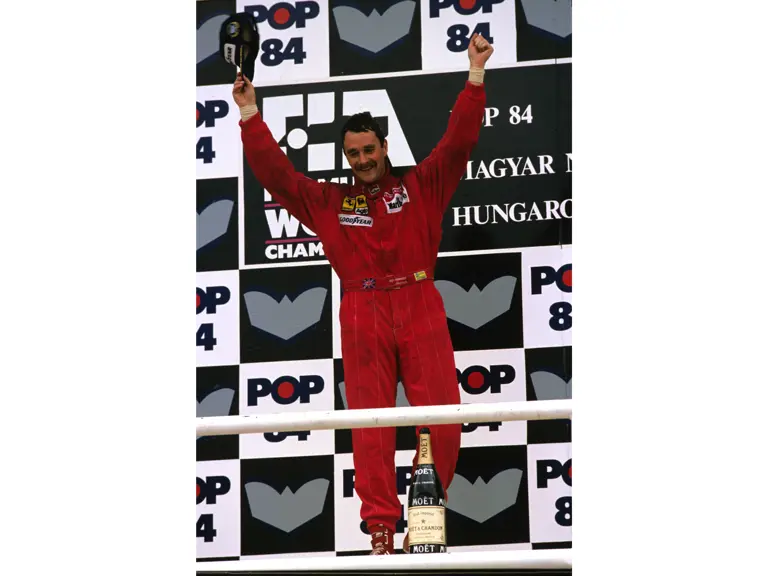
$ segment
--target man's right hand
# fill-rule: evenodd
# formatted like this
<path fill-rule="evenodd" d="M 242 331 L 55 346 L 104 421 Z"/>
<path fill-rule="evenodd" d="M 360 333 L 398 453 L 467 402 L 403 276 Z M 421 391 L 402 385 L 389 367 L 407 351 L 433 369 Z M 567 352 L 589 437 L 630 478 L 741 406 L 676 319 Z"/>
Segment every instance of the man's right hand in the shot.
<path fill-rule="evenodd" d="M 233 98 L 238 107 L 242 108 L 247 105 L 256 105 L 256 100 L 255 89 L 250 80 L 240 72 L 237 76 L 232 92 Z"/>

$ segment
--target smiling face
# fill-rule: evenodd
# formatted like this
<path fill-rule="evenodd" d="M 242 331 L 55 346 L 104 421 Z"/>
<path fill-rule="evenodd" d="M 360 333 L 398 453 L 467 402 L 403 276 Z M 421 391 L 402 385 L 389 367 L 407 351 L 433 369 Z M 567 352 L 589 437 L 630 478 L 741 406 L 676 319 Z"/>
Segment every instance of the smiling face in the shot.
<path fill-rule="evenodd" d="M 341 131 L 342 143 L 345 155 L 354 175 L 358 181 L 368 184 L 374 183 L 382 177 L 386 171 L 388 146 L 385 136 L 378 123 L 369 112 L 360 112 L 348 118 Z"/>
<path fill-rule="evenodd" d="M 348 131 L 344 137 L 344 152 L 355 177 L 360 181 L 370 184 L 380 179 L 383 175 L 386 169 L 387 141 L 381 142 L 375 132 L 371 131 L 358 132 Z"/>

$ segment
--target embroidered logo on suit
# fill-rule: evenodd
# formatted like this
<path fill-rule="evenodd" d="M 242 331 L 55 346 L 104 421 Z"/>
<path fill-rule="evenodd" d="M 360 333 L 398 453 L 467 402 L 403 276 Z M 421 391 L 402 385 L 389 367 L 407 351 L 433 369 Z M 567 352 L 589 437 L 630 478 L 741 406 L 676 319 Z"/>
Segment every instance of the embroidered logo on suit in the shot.
<path fill-rule="evenodd" d="M 342 211 L 347 212 L 353 212 L 359 215 L 366 216 L 369 214 L 369 209 L 365 195 L 361 194 L 355 197 L 345 196 L 342 203 Z"/>
<path fill-rule="evenodd" d="M 384 193 L 383 198 L 386 209 L 389 214 L 401 211 L 404 205 L 409 202 L 409 197 L 407 191 L 403 185 L 401 185 L 391 189 L 391 190 Z"/>

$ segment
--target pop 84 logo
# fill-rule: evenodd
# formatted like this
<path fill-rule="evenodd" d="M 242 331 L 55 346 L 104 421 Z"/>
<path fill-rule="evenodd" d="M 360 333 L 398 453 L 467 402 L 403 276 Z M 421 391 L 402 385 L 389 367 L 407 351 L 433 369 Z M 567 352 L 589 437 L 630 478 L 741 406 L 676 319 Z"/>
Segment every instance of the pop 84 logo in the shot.
<path fill-rule="evenodd" d="M 258 3 L 248 2 L 238 2 L 238 6 L 242 5 L 242 11 L 251 13 L 259 27 L 261 42 L 256 75 L 263 80 L 288 80 L 292 78 L 325 77 L 328 72 L 328 45 L 327 16 L 322 13 L 328 7 L 314 0 L 297 0 L 293 2 L 267 0 Z"/>
<path fill-rule="evenodd" d="M 196 128 L 206 127 L 207 128 L 215 128 L 217 120 L 225 118 L 229 113 L 229 104 L 223 100 L 201 101 L 196 102 Z M 213 144 L 213 135 L 206 135 L 198 138 L 196 149 L 196 159 L 201 161 L 205 164 L 211 164 L 217 156 Z"/>
<path fill-rule="evenodd" d="M 237 363 L 239 359 L 239 335 L 238 300 L 232 296 L 237 293 L 237 271 L 199 273 L 196 291 L 196 305 L 197 327 L 196 334 L 197 366 L 221 365 Z"/>
<path fill-rule="evenodd" d="M 274 30 L 286 30 L 294 26 L 298 29 L 306 28 L 307 21 L 317 17 L 320 12 L 318 3 L 311 0 L 300 0 L 293 5 L 286 2 L 278 2 L 270 7 L 263 5 L 254 5 L 246 6 L 245 10 L 252 13 L 258 25 L 267 22 Z M 285 42 L 277 38 L 265 39 L 261 45 L 260 62 L 265 66 L 277 66 L 286 60 L 290 60 L 297 64 L 302 64 L 307 56 L 304 46 L 304 37 L 294 37 Z"/>
<path fill-rule="evenodd" d="M 236 177 L 240 175 L 242 158 L 239 122 L 240 118 L 231 96 L 231 86 L 225 85 L 197 87 L 196 116 L 196 157 L 197 179 L 204 179 Z"/>
<path fill-rule="evenodd" d="M 240 556 L 240 496 L 239 492 L 240 476 L 238 460 L 197 462 L 196 495 L 196 538 L 198 558 L 208 558 Z"/>
<path fill-rule="evenodd" d="M 523 349 L 500 349 L 479 351 L 460 351 L 455 354 L 457 379 L 460 385 L 461 402 L 464 404 L 498 402 L 514 402 L 526 400 L 525 380 L 525 358 Z M 488 421 L 490 422 L 462 423 L 462 446 L 522 445 L 526 443 L 527 431 L 527 423 L 523 421 L 512 422 Z"/>
<path fill-rule="evenodd" d="M 429 5 L 430 10 L 429 18 L 437 18 L 442 10 L 452 9 L 461 16 L 468 16 L 481 12 L 489 20 L 475 23 L 472 28 L 464 23 L 451 25 L 447 29 L 447 36 L 446 47 L 453 52 L 465 52 L 468 48 L 470 38 L 475 34 L 482 35 L 489 43 L 493 44 L 494 40 L 491 33 L 490 17 L 494 4 L 500 4 L 505 0 L 430 0 Z"/>
<path fill-rule="evenodd" d="M 326 381 L 333 378 L 333 362 L 329 360 L 311 360 L 296 362 L 257 363 L 243 366 L 241 372 L 241 414 L 245 415 L 324 410 L 334 410 L 334 390 L 326 386 Z M 240 458 L 286 457 L 319 454 L 333 454 L 335 433 L 331 430 L 294 430 L 289 431 L 242 435 L 240 439 Z"/>
<path fill-rule="evenodd" d="M 572 294 L 572 264 L 568 263 L 556 269 L 550 266 L 542 266 L 531 268 L 532 295 L 543 295 L 544 287 L 555 286 L 564 294 Z M 548 322 L 551 329 L 559 332 L 570 330 L 572 326 L 572 302 L 563 300 L 552 304 L 549 308 L 550 317 Z"/>
<path fill-rule="evenodd" d="M 494 46 L 494 57 L 489 62 L 489 67 L 516 61 L 515 9 L 513 0 L 428 0 L 428 9 L 423 24 L 424 68 L 436 69 L 447 68 L 467 68 L 466 54 L 471 37 L 475 34 L 479 34 Z"/>
<path fill-rule="evenodd" d="M 536 489 L 548 489 L 550 482 L 561 482 L 570 489 L 572 486 L 572 460 L 570 459 L 564 462 L 554 459 L 537 460 L 537 468 L 536 472 L 537 484 Z M 555 509 L 554 518 L 555 522 L 560 526 L 570 528 L 572 524 L 572 497 L 570 494 L 556 498 L 554 505 Z"/>
<path fill-rule="evenodd" d="M 196 482 L 196 504 L 216 505 L 218 498 L 230 492 L 231 484 L 229 478 L 222 476 L 212 476 L 204 478 L 197 477 Z M 214 524 L 214 517 L 213 513 L 203 513 L 198 516 L 196 527 L 196 534 L 197 538 L 202 538 L 206 542 L 213 542 L 217 534 Z"/>
<path fill-rule="evenodd" d="M 572 520 L 572 460 L 570 443 L 528 444 L 527 459 L 529 472 L 528 481 L 530 516 L 530 541 L 534 543 L 555 542 L 566 542 L 571 540 Z"/>
<path fill-rule="evenodd" d="M 573 322 L 573 312 L 571 300 L 572 290 L 571 246 L 553 246 L 526 249 L 523 253 L 524 280 L 525 286 L 523 307 L 524 313 L 524 343 L 526 348 L 569 346 L 571 342 L 571 337 Z"/>
<path fill-rule="evenodd" d="M 208 314 L 212 316 L 216 314 L 219 307 L 229 303 L 231 299 L 231 292 L 227 286 L 210 286 L 206 288 L 197 287 L 196 302 L 196 314 L 200 315 L 201 313 Z M 208 322 L 203 322 L 198 325 L 196 337 L 196 345 L 207 351 L 214 350 L 218 342 L 215 336 L 214 324 L 213 320 Z"/>

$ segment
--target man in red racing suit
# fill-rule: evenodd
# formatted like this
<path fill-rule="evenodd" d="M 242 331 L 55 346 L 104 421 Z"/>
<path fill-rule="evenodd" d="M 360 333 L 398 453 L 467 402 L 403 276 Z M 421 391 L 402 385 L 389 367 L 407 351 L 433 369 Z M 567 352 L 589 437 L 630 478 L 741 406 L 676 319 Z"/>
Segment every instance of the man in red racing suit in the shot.
<path fill-rule="evenodd" d="M 250 81 L 239 74 L 232 91 L 241 112 L 241 131 L 246 159 L 256 178 L 289 213 L 318 235 L 330 264 L 340 278 L 343 295 L 340 307 L 341 344 L 348 408 L 353 409 L 384 408 L 395 406 L 398 370 L 411 406 L 461 404 L 453 349 L 442 299 L 432 281 L 442 230 L 442 219 L 479 136 L 485 108 L 484 66 L 494 48 L 483 38 L 475 34 L 469 44 L 470 75 L 452 110 L 444 136 L 429 156 L 399 179 L 390 173 L 386 140 L 374 119 L 367 112 L 350 117 L 342 133 L 344 152 L 356 178 L 353 185 L 317 182 L 297 172 L 276 142 L 256 106 L 255 91 Z M 395 428 L 352 429 L 355 488 L 362 502 L 361 515 L 372 537 L 372 554 L 392 554 L 395 525 L 402 514 L 395 479 Z M 431 426 L 433 455 L 439 478 L 447 492 L 454 475 L 460 444 L 461 424 Z"/>

